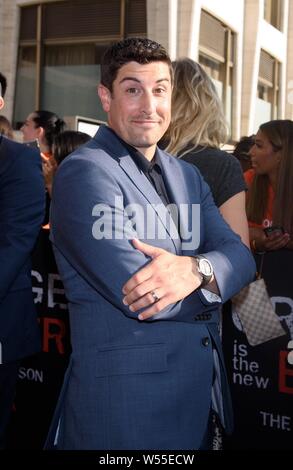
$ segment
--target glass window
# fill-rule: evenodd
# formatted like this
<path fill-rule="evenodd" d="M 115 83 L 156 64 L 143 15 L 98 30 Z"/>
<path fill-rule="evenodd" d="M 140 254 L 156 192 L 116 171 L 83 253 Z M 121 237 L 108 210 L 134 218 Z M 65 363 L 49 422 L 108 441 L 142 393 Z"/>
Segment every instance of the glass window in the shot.
<path fill-rule="evenodd" d="M 254 132 L 256 133 L 260 125 L 263 123 L 271 120 L 272 112 L 272 105 L 269 100 L 268 97 L 269 96 L 268 87 L 259 84 L 258 87 L 258 95 L 256 100 L 255 119 L 254 128 Z"/>
<path fill-rule="evenodd" d="M 19 53 L 15 99 L 14 122 L 22 122 L 29 113 L 36 109 L 48 109 L 63 117 L 77 115 L 105 121 L 106 116 L 102 109 L 96 88 L 100 78 L 100 63 L 101 55 L 107 46 L 113 41 L 117 41 L 129 36 L 146 36 L 146 0 L 86 0 L 87 9 L 84 0 L 47 2 L 21 7 L 19 43 Z"/>
<path fill-rule="evenodd" d="M 269 23 L 276 28 L 280 30 L 281 28 L 281 0 L 265 0 L 264 3 L 264 19 Z"/>
<path fill-rule="evenodd" d="M 213 81 L 219 96 L 224 106 L 226 118 L 230 128 L 231 127 L 232 117 L 232 71 L 231 69 L 228 78 L 228 82 L 226 88 L 224 88 L 225 64 L 216 61 L 203 55 L 199 55 L 199 62 L 203 67 L 207 73 L 212 79 Z"/>
<path fill-rule="evenodd" d="M 102 109 L 97 93 L 97 85 L 100 79 L 100 68 L 99 64 L 101 55 L 105 48 L 94 44 L 76 44 L 78 45 L 46 46 L 44 56 L 44 66 L 42 70 L 42 81 L 41 108 L 51 110 L 61 116 L 66 116 L 79 115 L 102 120 L 106 120 L 106 115 Z"/>
<path fill-rule="evenodd" d="M 14 119 L 16 128 L 20 127 L 27 116 L 34 109 L 36 82 L 36 48 L 33 46 L 29 47 L 19 47 L 18 68 L 16 79 L 15 98 Z"/>
<path fill-rule="evenodd" d="M 234 34 L 227 26 L 203 10 L 201 16 L 200 33 L 199 56 L 199 62 L 203 67 L 207 73 L 212 79 L 215 85 L 220 98 L 222 101 L 225 115 L 230 128 L 232 121 L 233 82 L 234 52 L 235 43 Z"/>
<path fill-rule="evenodd" d="M 260 56 L 260 61 L 258 83 L 256 105 L 254 125 L 254 132 L 257 132 L 259 125 L 263 123 L 279 117 L 278 107 L 279 101 L 279 73 L 280 65 L 278 61 L 267 53 L 262 50 Z"/>

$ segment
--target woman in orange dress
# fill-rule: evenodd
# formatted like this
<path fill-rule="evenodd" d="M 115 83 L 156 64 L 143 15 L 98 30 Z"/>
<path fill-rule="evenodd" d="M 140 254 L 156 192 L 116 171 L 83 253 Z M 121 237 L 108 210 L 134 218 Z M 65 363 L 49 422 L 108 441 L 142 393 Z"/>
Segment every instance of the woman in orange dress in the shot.
<path fill-rule="evenodd" d="M 25 143 L 36 141 L 40 149 L 41 154 L 46 187 L 50 194 L 54 171 L 56 167 L 56 163 L 53 157 L 52 152 L 53 143 L 56 136 L 64 130 L 65 122 L 52 112 L 43 110 L 38 110 L 29 114 L 26 119 L 20 130 L 23 132 L 23 140 Z"/>
<path fill-rule="evenodd" d="M 289 120 L 273 120 L 261 125 L 256 135 L 254 144 L 250 151 L 252 169 L 247 171 L 244 176 L 248 186 L 247 199 L 247 214 L 249 222 L 250 241 L 252 249 L 257 252 L 262 252 L 276 250 L 283 248 L 293 249 L 293 243 L 291 239 L 293 235 L 293 122 Z"/>

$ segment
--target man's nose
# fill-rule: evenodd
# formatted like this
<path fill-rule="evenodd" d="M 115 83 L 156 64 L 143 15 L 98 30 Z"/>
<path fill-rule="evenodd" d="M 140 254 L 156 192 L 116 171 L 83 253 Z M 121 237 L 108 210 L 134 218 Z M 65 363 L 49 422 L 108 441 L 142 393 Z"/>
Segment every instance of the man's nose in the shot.
<path fill-rule="evenodd" d="M 141 110 L 144 114 L 148 115 L 152 115 L 155 111 L 156 107 L 156 103 L 155 98 L 152 93 L 144 93 L 143 98 L 142 96 Z"/>

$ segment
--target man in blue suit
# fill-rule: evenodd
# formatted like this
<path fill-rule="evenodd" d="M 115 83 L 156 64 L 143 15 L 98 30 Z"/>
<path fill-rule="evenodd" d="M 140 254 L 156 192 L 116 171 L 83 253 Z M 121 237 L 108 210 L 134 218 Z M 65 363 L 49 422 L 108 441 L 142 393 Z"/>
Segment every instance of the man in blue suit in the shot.
<path fill-rule="evenodd" d="M 103 107 L 108 116 L 109 127 L 101 126 L 95 137 L 61 164 L 54 180 L 51 219 L 51 234 L 58 266 L 69 302 L 72 346 L 72 356 L 46 445 L 50 449 L 55 443 L 56 449 L 195 449 L 204 448 L 212 405 L 216 407 L 229 429 L 231 417 L 229 397 L 217 326 L 219 301 L 224 302 L 254 278 L 255 266 L 251 254 L 223 220 L 214 204 L 210 191 L 195 167 L 172 157 L 156 146 L 169 125 L 172 84 L 171 60 L 162 46 L 148 39 L 130 38 L 110 47 L 104 55 L 101 66 L 101 83 L 98 90 Z M 170 303 L 158 284 L 144 282 L 141 296 L 145 307 L 152 302 L 152 308 L 133 308 L 128 280 L 144 266 L 147 270 L 151 257 L 144 254 L 145 242 L 151 245 L 148 249 L 159 249 L 166 265 L 177 266 L 175 271 L 166 270 L 177 290 Z M 221 386 L 224 400 L 215 391 L 215 385 Z M 161 266 L 158 255 L 155 261 Z"/>
<path fill-rule="evenodd" d="M 21 359 L 34 353 L 40 349 L 40 334 L 33 299 L 31 277 L 31 267 L 30 256 L 39 233 L 44 215 L 45 194 L 40 155 L 33 149 L 0 136 L 0 448 L 5 448 L 5 436 L 14 398 L 18 367 Z M 4 96 L 7 84 L 5 76 L 0 73 L 0 110 L 4 105 Z"/>

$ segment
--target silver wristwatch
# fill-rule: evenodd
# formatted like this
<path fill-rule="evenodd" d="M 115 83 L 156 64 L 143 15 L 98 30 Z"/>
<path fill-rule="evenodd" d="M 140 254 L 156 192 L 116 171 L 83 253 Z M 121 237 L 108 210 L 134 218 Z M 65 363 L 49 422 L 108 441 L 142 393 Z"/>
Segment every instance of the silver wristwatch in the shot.
<path fill-rule="evenodd" d="M 195 256 L 195 257 L 197 264 L 198 273 L 199 273 L 202 279 L 202 281 L 200 287 L 203 287 L 208 284 L 211 280 L 213 276 L 214 271 L 211 263 L 208 259 L 203 256 L 199 255 Z"/>

